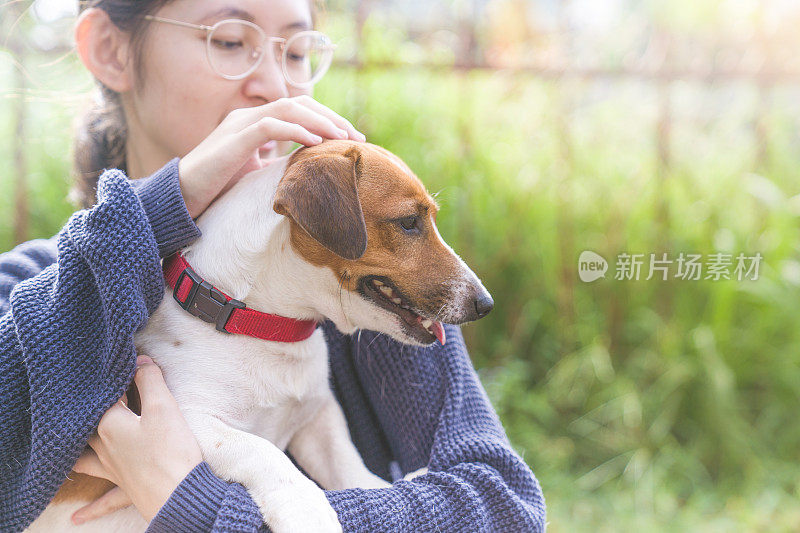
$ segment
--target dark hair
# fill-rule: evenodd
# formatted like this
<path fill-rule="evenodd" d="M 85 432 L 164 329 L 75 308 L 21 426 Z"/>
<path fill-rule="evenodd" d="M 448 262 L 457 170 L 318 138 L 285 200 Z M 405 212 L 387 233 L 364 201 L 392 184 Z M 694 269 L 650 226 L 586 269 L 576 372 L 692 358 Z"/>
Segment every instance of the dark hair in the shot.
<path fill-rule="evenodd" d="M 104 169 L 117 168 L 126 171 L 126 152 L 127 126 L 118 93 L 99 83 L 90 108 L 78 123 L 73 149 L 76 180 L 75 194 L 79 203 L 85 207 L 94 203 L 97 182 Z M 138 63 L 139 53 L 145 32 L 145 16 L 155 12 L 172 0 L 79 0 L 79 12 L 93 7 L 101 9 L 107 13 L 112 23 L 122 30 L 131 35 L 134 60 Z M 140 69 L 139 64 L 134 64 L 135 69 Z"/>

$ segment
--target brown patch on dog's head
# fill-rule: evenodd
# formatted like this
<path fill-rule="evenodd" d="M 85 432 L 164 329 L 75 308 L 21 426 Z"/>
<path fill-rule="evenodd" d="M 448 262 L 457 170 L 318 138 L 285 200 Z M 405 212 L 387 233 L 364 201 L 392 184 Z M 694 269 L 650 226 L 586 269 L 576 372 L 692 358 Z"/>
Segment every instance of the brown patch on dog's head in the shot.
<path fill-rule="evenodd" d="M 475 276 L 442 240 L 435 225 L 438 206 L 409 167 L 396 156 L 378 146 L 350 141 L 325 141 L 319 145 L 298 150 L 290 157 L 283 179 L 278 187 L 274 209 L 292 220 L 291 237 L 292 246 L 307 262 L 332 269 L 344 289 L 355 292 L 411 323 L 419 316 L 434 321 L 457 323 L 478 319 L 489 311 L 482 312 L 476 298 L 491 302 L 491 298 Z M 392 294 L 382 299 L 380 287 L 392 288 Z M 414 334 L 422 342 L 432 342 L 433 336 Z M 403 309 L 394 309 L 393 298 L 400 298 Z"/>

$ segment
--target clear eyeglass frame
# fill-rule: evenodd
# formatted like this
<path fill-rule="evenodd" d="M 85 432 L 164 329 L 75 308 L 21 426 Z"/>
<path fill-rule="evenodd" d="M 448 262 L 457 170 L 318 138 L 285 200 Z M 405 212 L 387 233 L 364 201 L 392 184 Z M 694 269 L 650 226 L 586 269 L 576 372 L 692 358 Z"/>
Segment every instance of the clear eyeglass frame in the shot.
<path fill-rule="evenodd" d="M 252 74 L 260 65 L 266 54 L 264 45 L 268 43 L 279 48 L 282 73 L 286 82 L 291 86 L 302 89 L 309 89 L 322 78 L 329 68 L 336 45 L 332 43 L 329 37 L 323 33 L 315 30 L 306 30 L 297 32 L 287 39 L 279 37 L 267 36 L 263 29 L 255 23 L 240 19 L 228 19 L 222 20 L 212 25 L 195 24 L 146 14 L 145 19 L 150 21 L 164 23 L 206 32 L 206 54 L 209 64 L 214 72 L 225 79 L 232 80 L 241 80 Z M 237 23 L 248 26 L 257 32 L 261 38 L 261 43 L 258 56 L 253 64 L 245 72 L 235 75 L 226 74 L 220 71 L 212 59 L 212 36 L 219 27 L 231 23 Z M 320 49 L 327 53 L 318 70 L 311 79 L 305 82 L 298 82 L 292 79 L 287 66 L 287 56 L 292 44 L 301 38 L 315 38 L 324 43 Z"/>

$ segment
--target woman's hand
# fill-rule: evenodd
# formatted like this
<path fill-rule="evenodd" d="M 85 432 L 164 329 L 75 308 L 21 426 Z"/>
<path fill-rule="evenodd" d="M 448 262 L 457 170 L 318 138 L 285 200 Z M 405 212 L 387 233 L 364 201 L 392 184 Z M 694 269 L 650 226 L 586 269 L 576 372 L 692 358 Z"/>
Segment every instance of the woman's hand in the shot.
<path fill-rule="evenodd" d="M 110 480 L 118 486 L 94 502 L 79 510 L 73 516 L 73 522 L 78 523 L 104 515 L 133 503 L 139 512 L 147 521 L 151 521 L 179 484 L 202 459 L 201 451 L 173 396 L 168 389 L 158 366 L 148 357 L 140 356 L 137 360 L 138 367 L 134 379 L 139 392 L 142 413 L 139 417 L 127 408 L 123 398 L 108 410 L 101 419 L 95 436 L 91 437 L 87 448 L 74 466 L 74 471 Z"/>
<path fill-rule="evenodd" d="M 190 215 L 194 218 L 200 215 L 217 196 L 232 186 L 243 175 L 262 166 L 258 150 L 269 141 L 293 141 L 307 146 L 319 144 L 323 138 L 365 141 L 364 135 L 359 132 L 345 119 L 307 95 L 291 98 L 283 98 L 262 106 L 238 109 L 231 112 L 210 135 L 179 162 L 181 190 Z"/>

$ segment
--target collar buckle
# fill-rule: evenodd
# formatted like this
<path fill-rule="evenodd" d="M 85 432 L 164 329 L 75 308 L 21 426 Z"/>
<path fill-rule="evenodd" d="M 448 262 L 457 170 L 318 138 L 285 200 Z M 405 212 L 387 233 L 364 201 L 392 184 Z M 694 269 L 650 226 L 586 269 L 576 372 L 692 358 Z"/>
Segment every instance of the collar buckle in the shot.
<path fill-rule="evenodd" d="M 245 309 L 247 304 L 235 299 L 228 299 L 223 293 L 201 278 L 191 267 L 187 267 L 178 277 L 173 290 L 173 297 L 184 310 L 208 323 L 214 323 L 218 331 L 229 333 L 225 327 L 234 309 Z M 179 298 L 179 291 L 187 277 L 192 284 L 186 297 L 183 301 Z"/>

